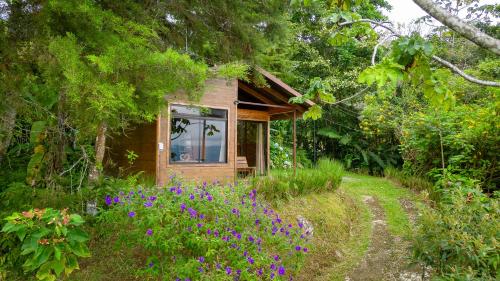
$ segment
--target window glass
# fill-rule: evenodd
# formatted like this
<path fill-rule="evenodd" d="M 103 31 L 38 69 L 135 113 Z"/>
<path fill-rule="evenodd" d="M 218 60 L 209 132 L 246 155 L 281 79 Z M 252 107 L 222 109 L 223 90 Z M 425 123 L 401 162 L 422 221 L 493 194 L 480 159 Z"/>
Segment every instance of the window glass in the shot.
<path fill-rule="evenodd" d="M 171 105 L 171 111 L 172 115 L 171 122 L 170 147 L 170 163 L 227 163 L 227 110 Z"/>

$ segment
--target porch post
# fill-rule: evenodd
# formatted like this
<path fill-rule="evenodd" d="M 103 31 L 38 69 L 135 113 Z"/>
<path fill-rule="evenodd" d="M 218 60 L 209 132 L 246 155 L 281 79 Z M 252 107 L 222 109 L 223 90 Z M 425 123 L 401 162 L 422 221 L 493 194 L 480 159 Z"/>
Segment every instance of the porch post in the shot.
<path fill-rule="evenodd" d="M 294 110 L 293 115 L 293 160 L 294 178 L 296 175 L 296 165 L 297 167 L 296 158 L 296 145 L 297 147 L 296 141 L 297 143 L 296 134 L 296 110 Z"/>

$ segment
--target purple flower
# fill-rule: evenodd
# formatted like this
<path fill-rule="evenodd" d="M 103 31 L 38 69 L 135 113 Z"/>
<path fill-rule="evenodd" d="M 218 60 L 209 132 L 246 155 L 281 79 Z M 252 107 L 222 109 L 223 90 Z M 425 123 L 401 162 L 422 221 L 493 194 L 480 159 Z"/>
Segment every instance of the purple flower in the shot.
<path fill-rule="evenodd" d="M 247 260 L 250 264 L 254 264 L 254 259 L 252 257 L 248 257 Z"/>
<path fill-rule="evenodd" d="M 183 202 L 180 206 L 181 210 L 181 212 L 185 212 L 184 211 L 186 208 L 186 204 L 184 203 Z"/>
<path fill-rule="evenodd" d="M 119 203 L 120 202 L 120 198 L 117 196 L 113 198 L 113 200 L 115 203 Z"/>
<path fill-rule="evenodd" d="M 212 195 L 208 195 L 207 198 L 208 201 L 212 201 L 213 199 Z"/>
<path fill-rule="evenodd" d="M 211 229 L 208 229 L 207 232 L 208 235 L 212 234 L 211 233 Z"/>
<path fill-rule="evenodd" d="M 149 201 L 145 203 L 144 202 L 144 206 L 147 208 L 148 208 L 153 206 L 153 203 Z"/>
<path fill-rule="evenodd" d="M 200 263 L 204 263 L 205 262 L 205 258 L 202 256 L 201 255 L 198 259 L 198 260 Z"/>
<path fill-rule="evenodd" d="M 303 250 L 303 252 L 308 252 L 308 248 L 304 247 Z"/>
<path fill-rule="evenodd" d="M 133 211 L 132 211 L 128 213 L 128 216 L 132 218 L 135 217 L 136 213 Z"/>
<path fill-rule="evenodd" d="M 274 271 L 273 273 L 272 271 L 270 274 L 270 279 L 274 279 L 275 275 Z"/>
<path fill-rule="evenodd" d="M 105 204 L 109 206 L 112 204 L 112 199 L 108 194 L 105 198 Z"/>
<path fill-rule="evenodd" d="M 225 268 L 226 273 L 227 275 L 231 275 L 232 271 L 230 267 L 229 266 Z"/>
<path fill-rule="evenodd" d="M 282 266 L 280 266 L 278 270 L 278 274 L 281 275 L 281 276 L 285 274 L 285 268 Z"/>
<path fill-rule="evenodd" d="M 249 236 L 248 239 L 248 241 L 253 242 L 254 242 L 254 238 L 251 236 Z"/>
<path fill-rule="evenodd" d="M 195 198 L 196 197 L 192 194 L 190 194 L 189 198 L 190 200 L 194 200 Z"/>
<path fill-rule="evenodd" d="M 155 265 L 154 264 L 153 262 L 150 262 L 148 266 L 151 268 Z"/>
<path fill-rule="evenodd" d="M 153 230 L 152 229 L 148 229 L 146 232 L 146 235 L 151 236 L 153 234 Z"/>
<path fill-rule="evenodd" d="M 178 187 L 176 191 L 177 195 L 183 194 L 182 193 L 182 188 Z"/>
<path fill-rule="evenodd" d="M 259 268 L 257 272 L 257 275 L 260 276 L 264 273 L 263 272 L 262 268 Z"/>
<path fill-rule="evenodd" d="M 298 246 L 298 244 L 295 248 L 296 251 L 300 251 L 301 250 L 301 246 Z"/>
<path fill-rule="evenodd" d="M 272 258 L 276 261 L 279 261 L 279 255 L 276 255 Z"/>
<path fill-rule="evenodd" d="M 196 218 L 197 214 L 196 210 L 195 210 L 192 208 L 188 208 L 188 212 L 189 212 L 191 218 Z"/>
<path fill-rule="evenodd" d="M 276 271 L 276 266 L 274 263 L 270 265 L 270 269 L 274 271 L 275 269 Z"/>
<path fill-rule="evenodd" d="M 201 222 L 200 224 L 199 222 L 197 225 L 198 228 L 201 228 L 202 226 Z"/>
<path fill-rule="evenodd" d="M 154 201 L 158 198 L 155 196 L 150 196 L 149 199 L 150 201 Z"/>
<path fill-rule="evenodd" d="M 204 214 L 200 214 L 199 217 L 200 219 L 204 219 L 205 217 L 205 215 Z"/>
<path fill-rule="evenodd" d="M 217 230 L 216 229 L 213 233 L 215 237 L 219 237 L 219 231 Z"/>
<path fill-rule="evenodd" d="M 259 218 L 258 220 L 257 218 L 255 221 L 256 226 L 258 226 L 260 222 Z"/>
<path fill-rule="evenodd" d="M 242 236 L 241 235 L 239 232 L 236 236 L 238 240 L 240 240 Z"/>

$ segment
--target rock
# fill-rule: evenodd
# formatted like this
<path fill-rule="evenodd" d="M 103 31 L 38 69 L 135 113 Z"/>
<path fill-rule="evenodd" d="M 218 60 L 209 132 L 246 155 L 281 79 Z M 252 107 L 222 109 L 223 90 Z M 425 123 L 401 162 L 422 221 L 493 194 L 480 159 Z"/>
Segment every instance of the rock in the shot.
<path fill-rule="evenodd" d="M 310 222 L 306 219 L 303 217 L 299 215 L 298 217 L 297 215 L 297 222 L 299 226 L 302 230 L 302 234 L 306 237 L 312 237 L 314 232 L 314 228 L 311 222 Z"/>

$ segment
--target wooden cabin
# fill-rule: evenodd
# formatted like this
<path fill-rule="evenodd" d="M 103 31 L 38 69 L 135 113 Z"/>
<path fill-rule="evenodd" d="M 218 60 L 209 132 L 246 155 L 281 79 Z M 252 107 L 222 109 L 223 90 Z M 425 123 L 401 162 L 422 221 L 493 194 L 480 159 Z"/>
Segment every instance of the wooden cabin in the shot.
<path fill-rule="evenodd" d="M 270 121 L 281 119 L 293 119 L 294 146 L 292 160 L 296 168 L 296 127 L 295 122 L 313 103 L 309 101 L 304 104 L 289 104 L 290 98 L 302 95 L 270 73 L 262 69 L 257 69 L 266 80 L 266 87 L 259 87 L 251 83 L 240 80 L 228 81 L 224 79 L 208 79 L 205 93 L 199 102 L 188 101 L 185 96 L 173 94 L 166 97 L 168 106 L 155 123 L 138 125 L 124 136 L 112 138 L 110 142 L 108 157 L 109 162 L 127 172 L 143 171 L 156 179 L 158 185 L 164 185 L 172 173 L 180 174 L 184 178 L 198 180 L 232 180 L 240 173 L 263 175 L 269 171 L 270 163 Z M 131 151 L 139 156 L 131 164 L 126 156 Z"/>

